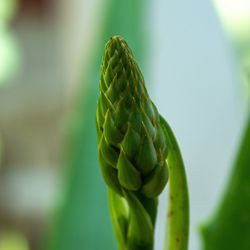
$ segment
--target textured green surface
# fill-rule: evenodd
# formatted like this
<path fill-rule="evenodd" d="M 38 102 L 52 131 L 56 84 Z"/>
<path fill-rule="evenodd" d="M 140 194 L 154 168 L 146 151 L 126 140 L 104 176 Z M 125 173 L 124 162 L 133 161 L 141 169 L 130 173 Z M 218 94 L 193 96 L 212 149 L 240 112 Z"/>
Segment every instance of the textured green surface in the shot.
<path fill-rule="evenodd" d="M 110 221 L 110 216 L 108 210 L 106 188 L 100 174 L 97 161 L 97 142 L 95 128 L 95 110 L 97 101 L 99 74 L 99 68 L 103 45 L 112 35 L 119 34 L 125 37 L 130 43 L 137 57 L 142 60 L 143 45 L 145 40 L 144 31 L 144 16 L 146 2 L 142 0 L 137 1 L 131 0 L 107 0 L 103 5 L 107 8 L 101 13 L 104 15 L 102 24 L 99 30 L 99 40 L 93 41 L 96 45 L 94 55 L 89 61 L 89 68 L 84 71 L 83 83 L 84 87 L 79 96 L 79 101 L 75 109 L 75 115 L 70 133 L 70 142 L 68 148 L 69 158 L 66 163 L 66 179 L 68 184 L 63 207 L 59 212 L 55 229 L 51 236 L 48 249 L 53 250 L 92 250 L 105 249 L 109 250 L 116 249 L 116 247 Z"/>
<path fill-rule="evenodd" d="M 138 66 L 135 61 L 131 51 L 124 39 L 118 36 L 113 36 L 106 45 L 101 69 L 100 92 L 97 108 L 97 130 L 99 137 L 98 150 L 101 167 L 104 178 L 109 186 L 122 195 L 122 188 L 131 191 L 136 191 L 149 198 L 157 197 L 161 192 L 165 186 L 168 178 L 166 161 L 167 151 L 167 147 L 163 131 L 160 125 L 159 113 L 150 98 L 145 87 L 144 80 Z"/>
<path fill-rule="evenodd" d="M 234 167 L 224 195 L 221 203 L 215 215 L 206 224 L 202 226 L 202 234 L 204 242 L 204 250 L 250 250 L 250 118 L 248 122 Z"/>
<path fill-rule="evenodd" d="M 166 161 L 167 153 L 167 146 L 165 137 L 160 122 L 160 117 L 157 109 L 151 100 L 147 92 L 142 74 L 126 41 L 121 36 L 113 36 L 105 46 L 101 69 L 100 84 L 100 95 L 98 101 L 96 116 L 97 131 L 98 137 L 98 152 L 101 169 L 102 174 L 107 185 L 115 192 L 124 198 L 119 200 L 111 192 L 111 201 L 116 200 L 116 204 L 112 202 L 111 211 L 118 215 L 116 219 L 113 215 L 113 222 L 118 235 L 122 237 L 117 240 L 124 245 L 120 249 L 137 250 L 149 250 L 153 248 L 154 228 L 157 205 L 157 197 L 161 193 L 167 182 L 168 176 L 168 170 Z M 128 215 L 123 213 L 117 214 L 121 211 L 115 207 L 123 203 L 126 202 L 128 210 Z M 118 226 L 116 220 L 121 223 Z"/>
<path fill-rule="evenodd" d="M 165 246 L 164 250 L 188 250 L 189 230 L 189 200 L 187 183 L 184 165 L 180 150 L 177 141 L 171 128 L 165 120 L 161 116 L 161 125 L 166 138 L 169 153 L 167 159 L 169 175 L 169 192 L 166 228 Z"/>

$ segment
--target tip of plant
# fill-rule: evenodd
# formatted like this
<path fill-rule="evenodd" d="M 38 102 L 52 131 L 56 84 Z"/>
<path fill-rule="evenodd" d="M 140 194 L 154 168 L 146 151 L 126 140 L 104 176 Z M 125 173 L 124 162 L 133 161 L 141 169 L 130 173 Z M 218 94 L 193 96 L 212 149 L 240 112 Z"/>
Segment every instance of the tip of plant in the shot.
<path fill-rule="evenodd" d="M 118 35 L 114 35 L 116 36 L 112 36 L 108 41 L 105 46 L 105 51 L 104 55 L 106 59 L 117 58 L 122 58 L 122 60 L 132 60 L 133 56 L 132 52 L 129 47 L 125 39 Z M 116 61 L 115 59 L 114 61 Z"/>
<path fill-rule="evenodd" d="M 118 35 L 113 35 L 115 36 L 110 37 L 110 41 L 119 41 L 117 42 L 125 41 L 125 40 L 122 36 Z"/>
<path fill-rule="evenodd" d="M 109 41 L 107 42 L 106 47 L 114 48 L 118 49 L 117 48 L 129 47 L 128 46 L 124 38 L 118 35 L 113 35 L 115 36 L 110 37 Z"/>

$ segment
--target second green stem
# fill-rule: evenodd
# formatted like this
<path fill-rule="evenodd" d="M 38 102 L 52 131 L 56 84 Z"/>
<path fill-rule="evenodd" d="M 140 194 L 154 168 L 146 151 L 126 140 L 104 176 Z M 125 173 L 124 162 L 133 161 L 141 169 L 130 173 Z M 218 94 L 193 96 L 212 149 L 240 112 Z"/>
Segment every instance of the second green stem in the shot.
<path fill-rule="evenodd" d="M 183 160 L 176 140 L 174 135 L 170 127 L 165 120 L 161 117 L 161 124 L 163 128 L 165 136 L 167 140 L 169 149 L 167 160 L 169 172 L 169 204 L 167 218 L 167 236 L 165 240 L 165 250 L 188 250 L 189 220 L 189 203 L 187 183 Z"/>

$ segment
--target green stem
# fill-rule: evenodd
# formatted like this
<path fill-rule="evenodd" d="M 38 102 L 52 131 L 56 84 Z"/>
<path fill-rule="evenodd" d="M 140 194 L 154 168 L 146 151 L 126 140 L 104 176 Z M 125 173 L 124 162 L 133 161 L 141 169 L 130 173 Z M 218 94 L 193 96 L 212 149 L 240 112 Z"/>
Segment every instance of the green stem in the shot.
<path fill-rule="evenodd" d="M 183 160 L 182 159 L 181 153 L 174 135 L 170 127 L 165 120 L 161 116 L 161 123 L 168 145 L 169 151 L 167 159 L 168 166 L 169 172 L 169 201 L 167 217 L 167 235 L 165 245 L 165 250 L 188 250 L 189 220 L 189 203 L 187 183 Z"/>
<path fill-rule="evenodd" d="M 112 220 L 113 229 L 115 233 L 116 238 L 118 242 L 118 246 L 119 250 L 126 250 L 126 240 L 125 235 L 127 235 L 127 225 L 128 213 L 123 198 L 116 193 L 112 189 L 108 188 L 109 206 L 110 211 Z"/>
<path fill-rule="evenodd" d="M 109 204 L 112 220 L 113 228 L 118 242 L 118 246 L 119 250 L 152 250 L 153 246 L 153 237 L 154 227 L 151 216 L 156 214 L 155 208 L 153 209 L 153 204 L 148 204 L 149 211 L 148 212 L 144 206 L 135 194 L 123 190 L 124 198 L 119 195 L 110 189 L 109 190 Z M 155 205 L 156 200 L 152 198 L 152 201 Z M 152 210 L 154 212 L 151 214 Z"/>

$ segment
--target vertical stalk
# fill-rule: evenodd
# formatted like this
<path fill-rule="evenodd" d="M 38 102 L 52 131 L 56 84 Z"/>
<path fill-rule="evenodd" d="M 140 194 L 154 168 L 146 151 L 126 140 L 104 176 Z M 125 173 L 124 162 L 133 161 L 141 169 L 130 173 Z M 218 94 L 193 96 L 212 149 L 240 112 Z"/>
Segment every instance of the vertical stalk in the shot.
<path fill-rule="evenodd" d="M 165 239 L 165 250 L 188 250 L 189 220 L 189 203 L 187 183 L 184 165 L 179 147 L 174 135 L 170 127 L 165 120 L 161 117 L 161 123 L 168 145 L 169 151 L 167 161 L 169 172 L 169 203 L 167 217 L 167 235 Z"/>
<path fill-rule="evenodd" d="M 113 189 L 108 188 L 109 207 L 112 221 L 113 229 L 115 233 L 116 238 L 118 242 L 118 246 L 119 250 L 126 250 L 126 240 L 125 236 L 127 233 L 127 227 L 128 213 L 127 208 L 122 197 L 112 190 Z"/>

